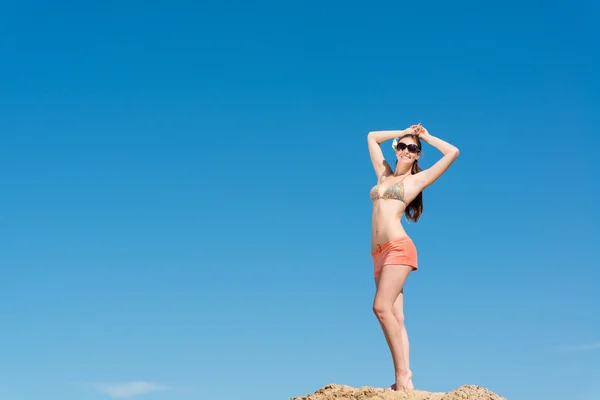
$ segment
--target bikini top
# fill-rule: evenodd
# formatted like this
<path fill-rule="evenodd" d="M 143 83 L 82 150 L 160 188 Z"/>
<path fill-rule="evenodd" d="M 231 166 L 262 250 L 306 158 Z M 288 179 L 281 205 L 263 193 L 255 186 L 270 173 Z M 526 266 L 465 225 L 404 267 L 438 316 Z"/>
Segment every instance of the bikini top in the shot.
<path fill-rule="evenodd" d="M 379 188 L 382 182 L 373 187 L 370 191 L 370 198 L 372 202 L 374 202 L 379 199 L 389 199 L 402 201 L 406 206 L 406 202 L 404 200 L 405 193 L 404 188 L 403 179 L 393 184 L 380 196 L 379 193 Z"/>

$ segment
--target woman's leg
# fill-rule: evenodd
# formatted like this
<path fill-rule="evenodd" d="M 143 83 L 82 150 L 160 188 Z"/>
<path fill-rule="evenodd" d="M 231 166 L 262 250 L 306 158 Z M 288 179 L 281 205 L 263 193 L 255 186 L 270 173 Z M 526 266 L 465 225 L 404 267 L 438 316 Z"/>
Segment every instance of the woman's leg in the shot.
<path fill-rule="evenodd" d="M 401 330 L 401 339 L 403 348 L 403 352 L 405 356 L 405 364 L 407 368 L 410 372 L 412 378 L 412 372 L 410 369 L 410 361 L 409 343 L 407 331 L 404 321 L 404 293 L 403 288 L 394 303 L 393 307 L 393 311 L 396 318 L 400 326 Z M 408 384 L 408 389 L 415 389 L 411 378 Z"/>
<path fill-rule="evenodd" d="M 411 373 L 408 361 L 408 346 L 404 346 L 408 344 L 405 328 L 403 322 L 403 311 L 401 317 L 402 324 L 396 315 L 394 305 L 397 304 L 399 296 L 402 296 L 402 290 L 405 282 L 413 267 L 406 265 L 387 265 L 383 267 L 380 277 L 376 281 L 377 289 L 373 306 L 373 310 L 382 328 L 392 356 L 395 372 L 395 385 L 394 389 L 402 391 L 411 389 Z M 402 304 L 403 306 L 403 298 L 401 297 Z"/>

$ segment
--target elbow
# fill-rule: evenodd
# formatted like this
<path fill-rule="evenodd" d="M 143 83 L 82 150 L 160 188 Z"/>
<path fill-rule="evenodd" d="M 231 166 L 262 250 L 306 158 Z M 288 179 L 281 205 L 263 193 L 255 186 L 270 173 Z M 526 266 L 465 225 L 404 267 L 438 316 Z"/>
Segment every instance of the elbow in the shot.
<path fill-rule="evenodd" d="M 445 156 L 449 157 L 453 160 L 455 160 L 459 155 L 459 149 L 455 147 L 454 148 L 446 153 Z"/>

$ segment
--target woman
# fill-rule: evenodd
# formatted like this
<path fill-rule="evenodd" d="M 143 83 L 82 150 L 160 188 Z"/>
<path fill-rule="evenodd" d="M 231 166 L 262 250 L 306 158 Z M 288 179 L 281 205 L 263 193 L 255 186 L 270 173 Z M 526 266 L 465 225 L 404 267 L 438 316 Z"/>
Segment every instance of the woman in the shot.
<path fill-rule="evenodd" d="M 423 208 L 422 191 L 440 177 L 449 167 L 459 155 L 459 150 L 451 144 L 429 134 L 425 128 L 418 124 L 401 131 L 373 131 L 368 134 L 368 146 L 370 155 L 377 177 L 377 185 L 371 189 L 370 196 L 373 203 L 371 251 L 374 263 L 374 275 L 376 287 L 373 310 L 382 328 L 392 356 L 395 372 L 395 382 L 390 388 L 394 390 L 403 391 L 414 389 L 409 362 L 409 343 L 404 321 L 403 305 L 404 301 L 403 290 L 404 284 L 410 272 L 418 269 L 416 247 L 399 222 L 404 212 L 406 218 L 415 222 L 420 218 Z M 421 139 L 444 153 L 443 157 L 428 169 L 422 171 L 418 164 L 418 160 L 421 154 Z M 380 143 L 395 138 L 392 144 L 397 158 L 395 172 L 385 160 L 380 147 Z"/>

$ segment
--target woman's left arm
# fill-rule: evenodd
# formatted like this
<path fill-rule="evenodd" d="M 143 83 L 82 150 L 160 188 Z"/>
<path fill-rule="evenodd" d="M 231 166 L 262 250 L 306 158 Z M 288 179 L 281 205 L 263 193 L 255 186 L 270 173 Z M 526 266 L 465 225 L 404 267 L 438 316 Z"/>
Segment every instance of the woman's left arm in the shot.
<path fill-rule="evenodd" d="M 414 175 L 414 177 L 419 185 L 421 190 L 423 190 L 437 180 L 450 166 L 457 158 L 459 154 L 459 149 L 451 144 L 443 140 L 428 133 L 428 131 L 422 127 L 419 133 L 419 138 L 439 150 L 443 153 L 443 157 L 434 164 L 433 166 Z"/>

